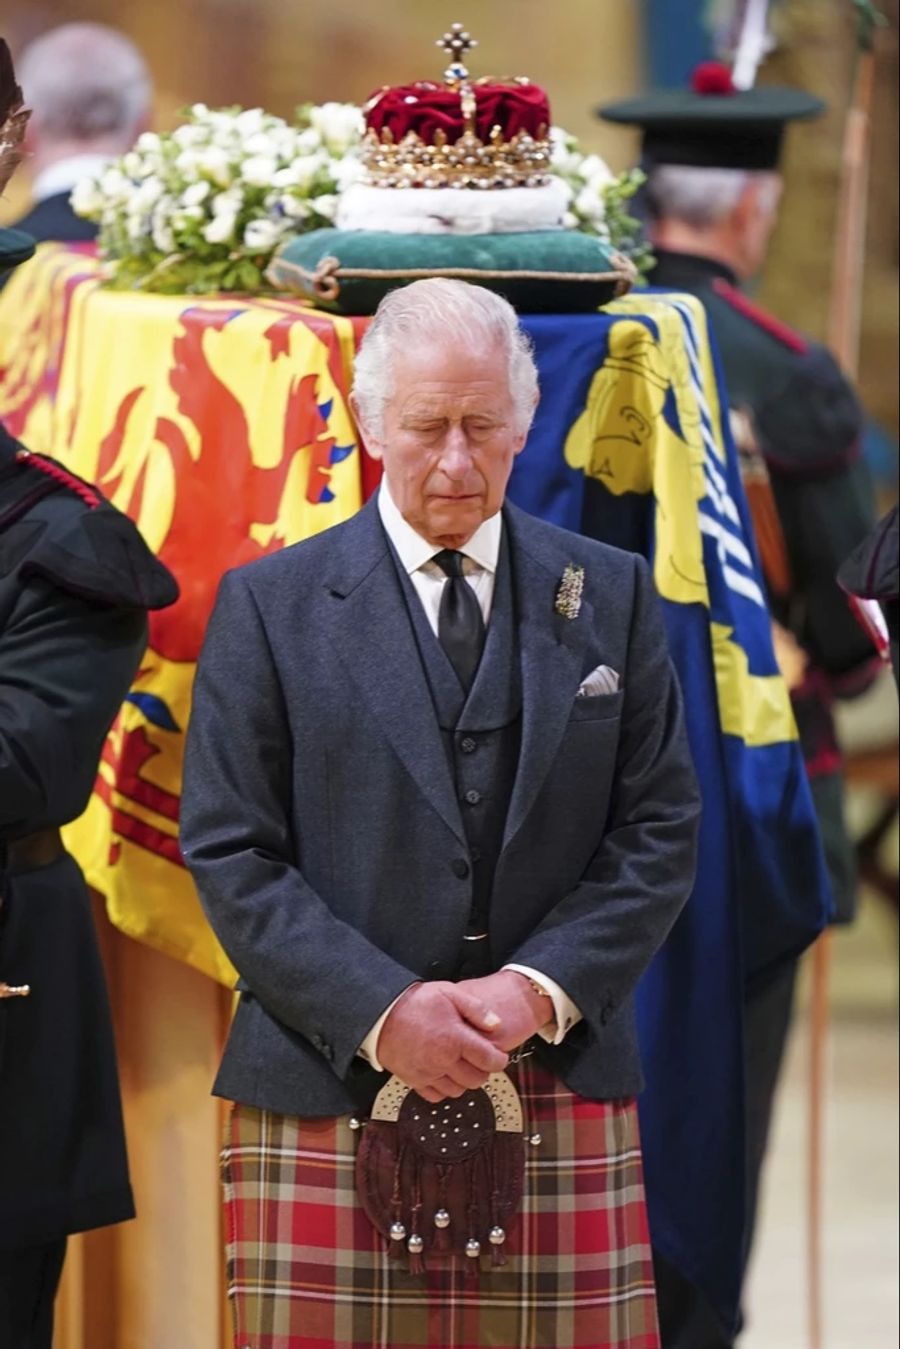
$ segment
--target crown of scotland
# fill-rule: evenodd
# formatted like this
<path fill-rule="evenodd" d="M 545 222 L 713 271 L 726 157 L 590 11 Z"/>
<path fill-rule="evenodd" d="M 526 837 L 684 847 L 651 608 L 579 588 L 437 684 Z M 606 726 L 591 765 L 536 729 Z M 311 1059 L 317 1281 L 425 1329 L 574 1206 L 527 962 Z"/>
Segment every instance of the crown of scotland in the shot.
<path fill-rule="evenodd" d="M 363 109 L 367 127 L 361 151 L 369 182 L 372 186 L 483 189 L 544 186 L 550 171 L 549 108 L 546 92 L 523 76 L 503 83 L 489 78 L 473 80 L 462 58 L 478 43 L 458 23 L 436 42 L 450 57 L 443 84 L 426 81 L 399 87 L 385 86 L 371 97 Z"/>

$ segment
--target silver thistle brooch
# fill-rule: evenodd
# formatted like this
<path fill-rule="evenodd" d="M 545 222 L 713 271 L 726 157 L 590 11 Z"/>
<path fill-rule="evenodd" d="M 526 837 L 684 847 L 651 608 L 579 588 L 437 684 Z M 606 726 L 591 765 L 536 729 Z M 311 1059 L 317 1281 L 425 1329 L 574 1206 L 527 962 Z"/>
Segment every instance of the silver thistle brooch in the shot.
<path fill-rule="evenodd" d="M 556 613 L 568 620 L 573 620 L 577 618 L 580 611 L 582 594 L 584 582 L 584 568 L 570 563 L 566 566 L 556 594 L 554 608 Z"/>

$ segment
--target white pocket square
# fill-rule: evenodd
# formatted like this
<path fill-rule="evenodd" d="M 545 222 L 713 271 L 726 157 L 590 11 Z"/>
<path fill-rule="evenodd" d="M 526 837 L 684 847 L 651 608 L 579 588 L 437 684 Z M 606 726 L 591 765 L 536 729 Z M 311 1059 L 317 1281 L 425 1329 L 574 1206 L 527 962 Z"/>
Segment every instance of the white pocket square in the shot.
<path fill-rule="evenodd" d="M 588 697 L 611 694 L 617 691 L 619 687 L 619 675 L 615 670 L 606 665 L 599 665 L 583 680 L 577 692 L 577 697 Z"/>

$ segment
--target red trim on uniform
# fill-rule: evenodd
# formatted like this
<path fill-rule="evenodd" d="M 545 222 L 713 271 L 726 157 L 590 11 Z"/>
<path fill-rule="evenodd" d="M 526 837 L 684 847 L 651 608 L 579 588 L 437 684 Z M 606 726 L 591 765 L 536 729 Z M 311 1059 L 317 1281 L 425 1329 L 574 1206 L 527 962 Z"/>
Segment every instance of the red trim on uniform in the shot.
<path fill-rule="evenodd" d="M 843 767 L 843 758 L 839 751 L 828 748 L 821 751 L 812 758 L 805 761 L 805 767 L 808 778 L 813 779 L 834 775 L 841 772 Z"/>
<path fill-rule="evenodd" d="M 98 493 L 55 461 L 29 451 L 19 451 L 16 456 L 20 461 L 25 462 L 31 467 L 43 473 L 76 494 L 91 510 L 99 507 L 102 499 Z"/>
<path fill-rule="evenodd" d="M 715 293 L 734 309 L 795 353 L 802 355 L 807 353 L 808 345 L 804 338 L 772 315 L 755 304 L 737 289 L 721 278 L 716 278 L 712 284 Z"/>

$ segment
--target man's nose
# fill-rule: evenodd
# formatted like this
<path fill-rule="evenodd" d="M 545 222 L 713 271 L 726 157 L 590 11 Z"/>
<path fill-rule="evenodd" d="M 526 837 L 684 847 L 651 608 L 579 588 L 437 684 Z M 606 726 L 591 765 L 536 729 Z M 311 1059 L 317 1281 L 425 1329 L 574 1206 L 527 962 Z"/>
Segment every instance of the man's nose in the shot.
<path fill-rule="evenodd" d="M 441 456 L 441 468 L 448 477 L 455 478 L 460 478 L 466 475 L 471 467 L 472 459 L 471 451 L 466 433 L 462 425 L 450 425 L 444 443 Z"/>

